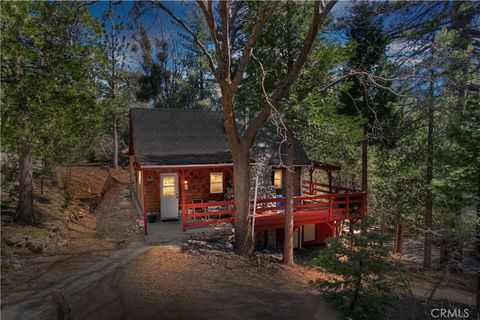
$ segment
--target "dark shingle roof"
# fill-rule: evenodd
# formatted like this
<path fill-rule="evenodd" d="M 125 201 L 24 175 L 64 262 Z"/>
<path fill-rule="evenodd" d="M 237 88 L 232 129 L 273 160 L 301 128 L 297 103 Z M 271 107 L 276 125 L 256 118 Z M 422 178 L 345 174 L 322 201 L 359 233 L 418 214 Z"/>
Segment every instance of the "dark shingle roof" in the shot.
<path fill-rule="evenodd" d="M 131 117 L 133 145 L 134 152 L 144 166 L 153 165 L 183 165 L 206 164 L 216 164 L 233 163 L 224 127 L 223 112 L 174 109 L 155 109 L 131 108 Z M 275 165 L 279 163 L 278 158 L 279 145 L 281 138 L 262 129 L 257 138 L 253 149 L 263 149 L 268 157 L 269 164 Z M 295 164 L 300 165 L 311 164 L 299 141 L 295 145 Z M 285 150 L 285 144 L 282 144 L 282 154 Z"/>
<path fill-rule="evenodd" d="M 281 153 L 283 165 L 286 163 L 286 143 L 283 137 L 277 134 L 275 129 L 267 127 L 261 129 L 257 135 L 254 147 L 252 153 L 254 154 L 261 150 L 267 155 L 268 164 L 273 165 L 277 165 L 280 163 L 279 158 Z M 294 165 L 310 165 L 311 161 L 304 150 L 303 146 L 300 140 L 294 137 Z"/>

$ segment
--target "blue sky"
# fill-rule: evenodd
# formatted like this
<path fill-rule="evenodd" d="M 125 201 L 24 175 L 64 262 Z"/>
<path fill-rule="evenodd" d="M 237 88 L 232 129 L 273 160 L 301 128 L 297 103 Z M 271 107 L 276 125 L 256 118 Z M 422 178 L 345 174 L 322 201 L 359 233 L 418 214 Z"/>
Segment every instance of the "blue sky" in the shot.
<path fill-rule="evenodd" d="M 159 24 L 164 28 L 171 31 L 178 30 L 178 25 L 172 22 L 169 16 L 161 10 L 155 10 L 155 12 L 147 12 L 140 17 L 139 22 L 145 24 L 147 28 L 152 29 Z M 189 12 L 189 7 L 197 5 L 192 1 L 161 1 L 179 17 L 183 17 Z M 125 1 L 117 5 L 119 15 L 126 21 L 132 21 L 131 9 L 135 5 L 135 1 Z M 88 6 L 92 14 L 99 19 L 102 17 L 103 12 L 110 2 L 107 1 L 99 1 Z M 333 7 L 332 13 L 336 16 L 342 16 L 347 12 L 348 8 L 352 3 L 351 1 L 340 1 Z"/>
<path fill-rule="evenodd" d="M 177 30 L 178 26 L 172 22 L 169 16 L 161 10 L 148 10 L 142 14 L 138 20 L 138 22 L 144 24 L 150 29 L 160 24 L 165 28 Z M 122 17 L 125 22 L 132 21 L 133 17 L 132 12 L 131 14 L 132 9 L 136 3 L 135 1 L 124 1 L 116 6 L 117 13 Z M 187 4 L 180 1 L 163 1 L 163 3 L 177 15 L 181 17 L 188 11 L 188 6 L 194 5 L 193 1 Z M 108 1 L 100 1 L 89 6 L 91 13 L 100 20 L 104 11 L 108 7 L 109 3 Z"/>
<path fill-rule="evenodd" d="M 128 37 L 132 37 L 137 32 L 139 24 L 143 24 L 146 28 L 148 33 L 152 36 L 162 33 L 166 35 L 184 31 L 180 26 L 173 21 L 166 13 L 158 9 L 145 10 L 139 17 L 137 21 L 133 21 L 134 17 L 132 13 L 132 9 L 137 3 L 134 1 L 126 1 L 120 2 L 116 1 L 116 11 L 124 23 L 132 22 L 134 29 L 125 31 Z M 184 18 L 197 4 L 193 1 L 163 1 L 161 2 L 179 17 Z M 89 5 L 89 10 L 96 18 L 101 19 L 104 11 L 109 5 L 109 1 L 100 1 Z M 339 1 L 331 12 L 337 17 L 344 16 L 348 11 L 348 7 L 353 3 L 349 1 Z M 131 56 L 129 66 L 134 69 L 138 68 L 139 57 Z M 324 37 L 337 39 L 341 38 L 340 34 L 336 33 L 328 33 L 323 35 Z M 148 3 L 146 7 L 151 6 Z"/>

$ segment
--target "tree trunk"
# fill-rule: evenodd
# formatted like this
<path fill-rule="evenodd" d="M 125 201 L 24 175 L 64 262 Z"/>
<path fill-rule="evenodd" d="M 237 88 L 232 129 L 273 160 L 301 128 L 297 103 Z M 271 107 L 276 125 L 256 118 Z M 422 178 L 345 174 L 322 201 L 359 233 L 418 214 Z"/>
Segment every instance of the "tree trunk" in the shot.
<path fill-rule="evenodd" d="M 368 187 L 368 125 L 366 122 L 363 126 L 363 129 L 364 139 L 362 143 L 362 189 L 363 191 L 367 191 Z"/>
<path fill-rule="evenodd" d="M 24 222 L 28 224 L 34 224 L 35 222 L 34 208 L 33 195 L 33 168 L 31 151 L 31 147 L 29 141 L 24 141 L 20 147 L 19 162 L 19 198 L 15 218 L 16 221 L 20 221 Z"/>
<path fill-rule="evenodd" d="M 40 194 L 43 195 L 44 193 L 44 178 L 46 171 L 46 169 L 45 160 L 42 160 L 42 166 L 41 179 L 40 190 Z"/>
<path fill-rule="evenodd" d="M 239 152 L 234 158 L 234 192 L 235 214 L 234 218 L 235 230 L 235 253 L 243 255 L 250 255 L 254 253 L 254 248 L 252 240 L 250 236 L 251 234 L 250 214 L 249 210 L 250 186 L 250 154 L 249 150 L 243 150 L 243 152 Z"/>
<path fill-rule="evenodd" d="M 117 122 L 117 117 L 115 113 L 113 116 L 113 161 L 112 166 L 114 169 L 118 169 L 118 141 Z"/>
<path fill-rule="evenodd" d="M 477 185 L 477 194 L 476 209 L 477 213 L 476 228 L 476 251 L 477 257 L 476 255 L 477 265 L 477 280 L 476 301 L 476 308 L 477 314 L 480 314 L 480 271 L 479 273 L 480 267 L 480 186 Z"/>
<path fill-rule="evenodd" d="M 394 249 L 393 253 L 397 253 L 401 254 L 403 249 L 404 235 L 404 227 L 403 222 L 399 221 L 396 223 L 396 227 L 395 240 Z"/>
<path fill-rule="evenodd" d="M 358 271 L 355 276 L 354 289 L 354 290 L 350 306 L 351 311 L 354 311 L 357 304 L 360 291 L 361 287 L 362 278 L 363 266 L 362 260 L 359 261 Z"/>
<path fill-rule="evenodd" d="M 424 261 L 423 265 L 425 269 L 431 269 L 431 260 L 432 242 L 433 236 L 432 231 L 433 209 L 433 196 L 431 188 L 433 177 L 433 131 L 434 119 L 433 96 L 434 85 L 432 77 L 430 85 L 430 97 L 431 101 L 428 102 L 428 121 L 427 144 L 427 157 L 426 180 L 426 195 L 425 218 L 425 232 L 424 255 Z"/>
<path fill-rule="evenodd" d="M 293 214 L 294 181 L 294 148 L 293 133 L 290 129 L 287 132 L 287 157 L 286 161 L 287 169 L 286 167 L 285 187 L 286 191 L 285 200 L 285 226 L 284 249 L 283 260 L 284 264 L 290 265 L 294 265 L 293 246 L 293 231 L 294 227 Z"/>

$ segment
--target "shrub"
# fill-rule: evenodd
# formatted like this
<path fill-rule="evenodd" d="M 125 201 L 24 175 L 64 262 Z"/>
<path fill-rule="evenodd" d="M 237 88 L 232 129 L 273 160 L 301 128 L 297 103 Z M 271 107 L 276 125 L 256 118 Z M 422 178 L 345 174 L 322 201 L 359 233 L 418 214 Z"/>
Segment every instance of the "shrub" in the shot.
<path fill-rule="evenodd" d="M 326 248 L 320 252 L 315 262 L 327 271 L 338 275 L 333 281 L 317 280 L 316 287 L 322 289 L 327 300 L 342 311 L 347 317 L 358 320 L 363 319 L 378 319 L 382 313 L 389 300 L 390 292 L 390 284 L 385 276 L 391 267 L 387 260 L 388 250 L 386 244 L 388 237 L 380 233 L 369 230 L 369 221 L 357 222 L 353 227 L 354 233 L 347 239 L 340 237 L 335 237 L 328 240 Z"/>

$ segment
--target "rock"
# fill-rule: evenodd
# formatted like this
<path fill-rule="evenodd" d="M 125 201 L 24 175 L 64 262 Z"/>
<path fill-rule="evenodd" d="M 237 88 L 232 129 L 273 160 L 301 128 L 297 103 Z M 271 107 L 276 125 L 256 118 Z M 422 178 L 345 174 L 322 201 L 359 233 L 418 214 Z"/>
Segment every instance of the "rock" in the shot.
<path fill-rule="evenodd" d="M 12 265 L 15 271 L 17 271 L 23 268 L 22 264 L 19 263 L 15 263 Z"/>
<path fill-rule="evenodd" d="M 12 234 L 14 235 L 7 236 L 5 239 L 5 243 L 10 246 L 13 246 L 25 241 L 25 235 L 23 234 Z"/>
<path fill-rule="evenodd" d="M 57 246 L 61 247 L 65 246 L 68 242 L 68 240 L 62 240 L 57 242 Z"/>
<path fill-rule="evenodd" d="M 31 251 L 34 253 L 41 253 L 46 246 L 46 242 L 43 240 L 35 240 L 35 239 L 27 242 L 26 247 Z"/>
<path fill-rule="evenodd" d="M 60 231 L 60 227 L 58 223 L 54 223 L 56 224 L 53 224 L 47 227 L 49 228 L 47 228 L 50 232 L 55 233 L 56 233 Z"/>
<path fill-rule="evenodd" d="M 17 248 L 20 248 L 24 246 L 25 246 L 25 245 L 27 241 L 26 239 L 21 239 L 23 240 L 15 244 L 16 249 Z"/>
<path fill-rule="evenodd" d="M 122 201 L 118 203 L 119 208 L 122 209 L 126 209 L 130 208 L 130 203 L 127 201 Z"/>

